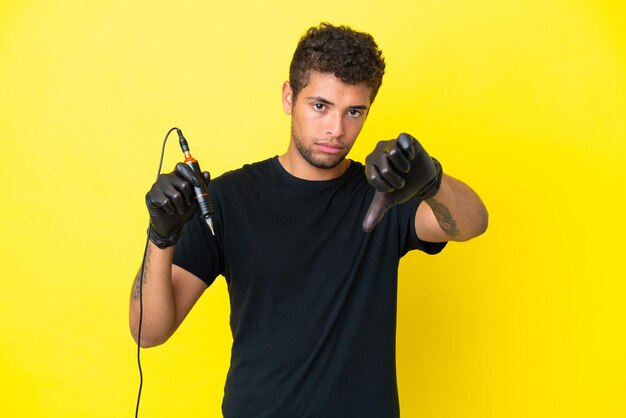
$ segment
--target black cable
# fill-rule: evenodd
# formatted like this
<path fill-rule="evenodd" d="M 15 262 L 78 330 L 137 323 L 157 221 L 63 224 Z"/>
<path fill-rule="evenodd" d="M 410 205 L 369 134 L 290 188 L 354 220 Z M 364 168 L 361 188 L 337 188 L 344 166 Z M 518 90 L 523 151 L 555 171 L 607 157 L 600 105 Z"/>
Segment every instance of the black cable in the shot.
<path fill-rule="evenodd" d="M 143 309 L 142 292 L 144 276 L 145 259 L 149 243 L 149 238 L 147 237 L 143 254 L 140 273 L 139 276 L 139 320 L 137 336 L 137 361 L 140 378 L 139 388 L 137 398 L 135 414 L 135 418 L 138 418 L 139 407 L 143 383 L 143 375 L 140 356 L 141 346 L 140 344 L 141 340 L 141 336 L 143 313 Z M 161 152 L 159 165 L 156 178 L 160 175 L 163 162 L 165 147 L 169 136 L 173 131 L 179 129 L 175 127 L 168 131 L 164 139 Z M 150 229 L 150 223 L 148 227 Z"/>

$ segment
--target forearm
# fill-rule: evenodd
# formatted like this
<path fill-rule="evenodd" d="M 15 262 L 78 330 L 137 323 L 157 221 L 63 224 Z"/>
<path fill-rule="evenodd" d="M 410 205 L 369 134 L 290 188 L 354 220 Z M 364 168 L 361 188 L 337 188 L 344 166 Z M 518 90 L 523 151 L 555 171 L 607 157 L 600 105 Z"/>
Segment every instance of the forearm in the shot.
<path fill-rule="evenodd" d="M 174 246 L 164 249 L 160 249 L 151 242 L 149 242 L 144 263 L 143 277 L 140 279 L 141 268 L 137 274 L 133 284 L 130 305 L 130 326 L 133 337 L 137 342 L 140 312 L 140 289 L 143 308 L 141 336 L 141 346 L 146 347 L 158 345 L 166 341 L 174 330 L 176 314 L 174 292 L 172 284 L 172 263 Z"/>
<path fill-rule="evenodd" d="M 433 197 L 426 200 L 437 222 L 439 227 L 447 237 L 448 240 L 457 241 L 465 241 L 480 235 L 485 232 L 488 224 L 488 214 L 486 208 L 478 195 L 466 184 L 445 174 L 444 173 L 441 185 L 437 193 Z"/>

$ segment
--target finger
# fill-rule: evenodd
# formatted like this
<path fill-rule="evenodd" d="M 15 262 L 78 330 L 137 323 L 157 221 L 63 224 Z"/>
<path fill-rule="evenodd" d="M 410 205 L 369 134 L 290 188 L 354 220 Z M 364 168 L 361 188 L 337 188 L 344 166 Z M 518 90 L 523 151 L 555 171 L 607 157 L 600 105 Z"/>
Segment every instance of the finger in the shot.
<path fill-rule="evenodd" d="M 187 180 L 182 178 L 177 175 L 168 175 L 167 180 L 162 187 L 164 191 L 169 190 L 167 196 L 173 196 L 174 198 L 178 198 L 178 194 L 180 194 L 184 200 L 184 204 L 188 206 L 192 204 L 194 199 L 194 188 L 192 184 Z M 189 172 L 185 172 L 185 176 L 189 176 Z"/>
<path fill-rule="evenodd" d="M 169 183 L 163 187 L 163 193 L 169 200 L 174 207 L 176 213 L 183 215 L 192 203 L 193 199 L 192 187 L 189 183 L 181 179 L 177 182 Z"/>
<path fill-rule="evenodd" d="M 403 178 L 392 168 L 392 165 L 389 159 L 388 153 L 380 162 L 377 167 L 380 177 L 392 188 L 384 191 L 392 191 L 395 189 L 399 189 L 403 187 L 405 182 Z M 381 191 L 380 189 L 377 190 Z"/>
<path fill-rule="evenodd" d="M 384 180 L 381 174 L 376 165 L 367 165 L 366 168 L 366 176 L 368 181 L 377 191 L 382 192 L 389 192 L 393 191 L 393 187 L 388 183 Z"/>
<path fill-rule="evenodd" d="M 408 173 L 411 166 L 409 158 L 400 150 L 399 145 L 395 145 L 388 153 L 388 158 L 391 163 L 393 167 L 397 172 L 404 173 Z"/>
<path fill-rule="evenodd" d="M 363 232 L 370 233 L 381 220 L 386 212 L 390 206 L 388 202 L 388 197 L 387 193 L 380 192 L 376 192 L 365 216 L 362 224 Z"/>
<path fill-rule="evenodd" d="M 183 163 L 178 163 L 175 169 L 175 173 L 178 177 L 183 179 L 190 183 L 192 186 L 199 187 L 201 186 L 198 176 L 191 167 Z"/>
<path fill-rule="evenodd" d="M 202 173 L 202 176 L 206 186 L 208 187 L 209 184 L 211 179 L 211 176 L 209 172 L 206 171 Z"/>
<path fill-rule="evenodd" d="M 400 149 L 405 155 L 409 160 L 413 160 L 418 150 L 421 146 L 417 140 L 410 135 L 405 133 L 401 133 L 397 139 L 397 144 Z"/>
<path fill-rule="evenodd" d="M 160 189 L 155 190 L 151 189 L 146 196 L 146 200 L 149 208 L 151 207 L 163 210 L 166 214 L 172 215 L 176 212 L 175 208 L 168 198 L 166 197 Z"/>

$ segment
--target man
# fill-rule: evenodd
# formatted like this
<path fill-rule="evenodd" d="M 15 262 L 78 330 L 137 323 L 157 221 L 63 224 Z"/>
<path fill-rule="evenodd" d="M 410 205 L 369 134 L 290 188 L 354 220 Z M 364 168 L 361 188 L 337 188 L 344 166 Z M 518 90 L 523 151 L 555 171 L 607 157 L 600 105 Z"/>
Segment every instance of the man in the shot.
<path fill-rule="evenodd" d="M 380 142 L 363 165 L 345 158 L 362 128 L 382 80 L 386 64 L 371 35 L 325 24 L 310 29 L 297 46 L 290 69 L 290 80 L 282 85 L 282 99 L 285 112 L 291 116 L 291 137 L 286 154 L 234 170 L 209 183 L 210 192 L 215 208 L 215 237 L 195 211 L 192 188 L 201 181 L 183 164 L 178 164 L 174 172 L 160 177 L 145 197 L 151 218 L 150 240 L 143 279 L 136 277 L 130 307 L 130 326 L 136 340 L 139 314 L 138 289 L 143 284 L 143 320 L 140 346 L 147 347 L 163 343 L 171 336 L 200 296 L 219 274 L 227 279 L 231 306 L 232 354 L 222 408 L 225 417 L 398 417 L 399 411 L 395 365 L 397 274 L 399 259 L 413 248 L 435 255 L 449 240 L 464 241 L 485 232 L 488 215 L 479 197 L 468 186 L 442 173 L 442 168 L 411 135 L 403 134 L 394 140 Z"/>

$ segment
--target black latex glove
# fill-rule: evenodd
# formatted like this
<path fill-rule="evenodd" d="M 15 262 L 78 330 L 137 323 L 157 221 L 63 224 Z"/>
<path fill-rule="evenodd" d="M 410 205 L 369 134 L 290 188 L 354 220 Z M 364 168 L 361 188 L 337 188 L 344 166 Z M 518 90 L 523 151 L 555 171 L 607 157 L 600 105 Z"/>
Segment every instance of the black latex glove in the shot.
<path fill-rule="evenodd" d="M 368 233 L 374 229 L 389 208 L 413 198 L 426 199 L 435 195 L 440 187 L 442 176 L 442 170 L 438 161 L 430 157 L 417 140 L 406 133 L 401 133 L 396 140 L 380 141 L 373 152 L 366 157 L 365 171 L 368 182 L 377 189 L 363 222 L 363 230 Z"/>
<path fill-rule="evenodd" d="M 149 239 L 160 248 L 164 248 L 175 245 L 181 234 L 183 226 L 189 221 L 195 212 L 196 208 L 193 186 L 200 186 L 200 181 L 204 181 L 208 188 L 210 174 L 203 171 L 201 180 L 190 167 L 183 163 L 178 163 L 173 172 L 166 174 L 161 174 L 146 195 L 146 203 L 150 217 Z"/>

